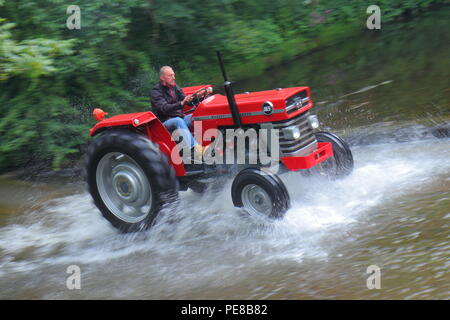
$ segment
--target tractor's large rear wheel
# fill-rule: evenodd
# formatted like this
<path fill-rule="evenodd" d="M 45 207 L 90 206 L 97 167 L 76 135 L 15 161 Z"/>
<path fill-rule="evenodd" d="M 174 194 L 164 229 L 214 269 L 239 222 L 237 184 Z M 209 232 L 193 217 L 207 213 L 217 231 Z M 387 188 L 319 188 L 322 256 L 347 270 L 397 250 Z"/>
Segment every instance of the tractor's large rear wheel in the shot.
<path fill-rule="evenodd" d="M 318 132 L 315 134 L 318 142 L 328 142 L 332 144 L 333 152 L 333 156 L 324 161 L 313 168 L 312 171 L 328 177 L 332 179 L 341 178 L 349 175 L 353 171 L 354 163 L 353 156 L 351 151 L 347 143 L 339 137 L 334 134 L 327 132 Z"/>
<path fill-rule="evenodd" d="M 142 135 L 126 130 L 112 130 L 95 139 L 88 149 L 87 166 L 87 179 L 89 190 L 96 205 L 106 219 L 115 227 L 123 232 L 134 232 L 144 230 L 151 226 L 164 204 L 173 200 L 177 193 L 178 185 L 174 170 L 169 164 L 166 157 L 155 144 Z"/>

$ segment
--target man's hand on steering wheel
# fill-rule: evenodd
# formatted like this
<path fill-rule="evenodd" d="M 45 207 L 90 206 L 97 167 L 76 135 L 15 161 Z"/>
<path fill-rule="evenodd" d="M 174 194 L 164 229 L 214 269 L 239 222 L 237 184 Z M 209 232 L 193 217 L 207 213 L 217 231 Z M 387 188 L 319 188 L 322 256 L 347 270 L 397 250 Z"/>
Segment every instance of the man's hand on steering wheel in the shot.
<path fill-rule="evenodd" d="M 181 104 L 182 106 L 189 103 L 194 99 L 194 95 L 192 94 L 193 95 L 184 96 L 186 97 L 182 100 Z"/>
<path fill-rule="evenodd" d="M 191 95 L 195 98 L 193 98 L 194 104 L 197 105 L 206 98 L 206 96 L 213 92 L 212 87 L 205 87 L 207 88 L 202 88 L 198 90 Z"/>
<path fill-rule="evenodd" d="M 191 112 L 195 110 L 199 105 L 201 101 L 203 101 L 205 97 L 212 93 L 213 90 L 212 87 L 208 87 L 206 88 L 202 88 L 198 90 L 192 94 L 188 96 L 186 96 L 182 103 L 182 105 L 184 101 L 186 103 L 192 102 L 193 106 L 193 108 L 192 108 L 186 112 Z M 185 101 L 189 96 L 189 100 L 186 102 Z"/>

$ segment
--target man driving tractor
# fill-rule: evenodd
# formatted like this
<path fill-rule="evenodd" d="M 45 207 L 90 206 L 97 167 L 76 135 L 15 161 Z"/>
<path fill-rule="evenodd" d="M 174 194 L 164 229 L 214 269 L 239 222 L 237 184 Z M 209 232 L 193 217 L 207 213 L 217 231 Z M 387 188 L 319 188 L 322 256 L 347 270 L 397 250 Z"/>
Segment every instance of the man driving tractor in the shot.
<path fill-rule="evenodd" d="M 290 195 L 279 175 L 286 172 L 315 169 L 308 174 L 315 172 L 333 179 L 348 176 L 352 172 L 354 163 L 352 153 L 346 142 L 332 133 L 319 130 L 319 120 L 310 111 L 313 106 L 309 87 L 303 86 L 261 91 L 234 95 L 231 82 L 227 78 L 221 55 L 217 52 L 224 79 L 225 96 L 217 93 L 207 98 L 212 92 L 210 85 L 193 86 L 182 89 L 176 85 L 173 69 L 167 66 L 160 69 L 160 82 L 151 89 L 150 96 L 154 111 L 114 115 L 106 119 L 104 110 L 96 108 L 93 113 L 97 123 L 89 130 L 89 134 L 96 137 L 90 145 L 87 154 L 86 174 L 89 190 L 98 209 L 111 224 L 123 232 L 137 232 L 151 227 L 162 210 L 176 199 L 179 191 L 191 190 L 201 193 L 206 192 L 208 184 L 225 175 L 234 176 L 231 186 L 231 196 L 234 206 L 242 208 L 251 215 L 275 219 L 282 218 L 290 206 Z M 205 157 L 201 140 L 195 141 L 189 127 L 195 119 L 201 126 L 202 135 L 209 130 L 219 136 L 231 128 L 256 131 L 256 139 L 261 128 L 276 131 L 271 137 L 278 138 L 275 149 L 275 166 L 258 163 L 251 165 L 236 163 L 234 156 L 235 148 L 218 150 L 234 157 L 227 163 L 208 163 L 195 161 Z M 178 161 L 177 152 L 185 154 L 186 146 L 194 154 L 194 163 Z M 187 145 L 180 148 L 170 135 L 176 128 Z M 251 151 L 250 141 L 241 147 L 244 154 Z"/>
<path fill-rule="evenodd" d="M 175 83 L 175 74 L 173 70 L 170 66 L 163 66 L 160 70 L 160 82 L 153 87 L 150 92 L 150 98 L 153 109 L 153 111 L 158 118 L 170 132 L 177 130 L 182 137 L 184 142 L 199 155 L 203 155 L 205 148 L 200 145 L 194 138 L 189 129 L 192 124 L 192 114 L 184 116 L 183 111 L 183 106 L 191 103 L 195 95 L 185 95 L 179 86 Z M 206 90 L 203 94 L 206 94 Z"/>

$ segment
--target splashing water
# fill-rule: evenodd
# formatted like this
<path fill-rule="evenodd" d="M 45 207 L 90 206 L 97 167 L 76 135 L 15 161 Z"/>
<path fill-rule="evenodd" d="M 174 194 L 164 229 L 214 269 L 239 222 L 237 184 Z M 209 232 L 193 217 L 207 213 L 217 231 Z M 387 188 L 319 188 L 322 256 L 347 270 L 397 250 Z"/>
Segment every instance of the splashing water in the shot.
<path fill-rule="evenodd" d="M 450 170 L 448 140 L 427 140 L 398 144 L 382 144 L 357 147 L 353 150 L 356 164 L 354 172 L 345 179 L 333 181 L 291 173 L 282 176 L 291 196 L 292 207 L 283 219 L 261 224 L 233 207 L 229 192 L 231 181 L 218 193 L 211 193 L 201 196 L 190 191 L 182 193 L 180 203 L 167 209 L 160 222 L 149 231 L 131 235 L 120 234 L 103 219 L 86 192 L 80 193 L 49 201 L 41 209 L 28 211 L 0 229 L 0 283 L 5 282 L 0 295 L 11 296 L 36 295 L 43 298 L 66 297 L 73 294 L 63 290 L 66 267 L 73 264 L 80 265 L 84 273 L 84 284 L 90 288 L 87 298 L 144 297 L 148 298 L 206 296 L 198 293 L 211 291 L 213 296 L 222 297 L 219 288 L 238 286 L 249 281 L 259 272 L 278 278 L 277 269 L 301 268 L 309 263 L 327 264 L 331 255 L 339 250 L 339 244 L 329 239 L 339 239 L 344 247 L 351 242 L 353 227 L 358 228 L 381 208 L 392 205 L 400 198 L 420 191 L 443 177 L 448 179 Z M 249 296 L 261 298 L 267 296 L 267 289 L 255 287 Z M 12 284 L 19 279 L 26 283 L 22 291 Z M 276 282 L 272 286 L 270 297 L 281 291 Z"/>

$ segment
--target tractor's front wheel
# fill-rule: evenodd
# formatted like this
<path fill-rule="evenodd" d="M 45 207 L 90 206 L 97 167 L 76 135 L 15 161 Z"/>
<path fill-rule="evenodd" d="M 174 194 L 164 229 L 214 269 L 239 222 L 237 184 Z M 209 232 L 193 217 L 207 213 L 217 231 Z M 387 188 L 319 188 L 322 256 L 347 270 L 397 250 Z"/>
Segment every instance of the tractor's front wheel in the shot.
<path fill-rule="evenodd" d="M 94 202 L 105 218 L 115 227 L 123 232 L 134 232 L 147 229 L 153 224 L 164 203 L 171 201 L 176 197 L 178 185 L 174 170 L 169 164 L 166 157 L 155 144 L 142 135 L 126 130 L 112 130 L 99 137 L 89 146 L 87 161 L 87 183 Z"/>
<path fill-rule="evenodd" d="M 328 142 L 332 144 L 333 156 L 329 158 L 323 162 L 315 166 L 312 171 L 328 177 L 333 179 L 340 178 L 347 176 L 353 171 L 354 163 L 353 156 L 351 151 L 347 143 L 339 137 L 334 134 L 327 132 L 318 132 L 315 134 L 318 142 Z"/>
<path fill-rule="evenodd" d="M 290 206 L 290 198 L 287 190 L 284 184 L 279 177 L 268 171 L 264 171 L 258 168 L 248 168 L 239 172 L 233 181 L 231 193 L 234 206 L 243 208 L 248 214 L 261 217 L 278 218 L 282 218 Z"/>

